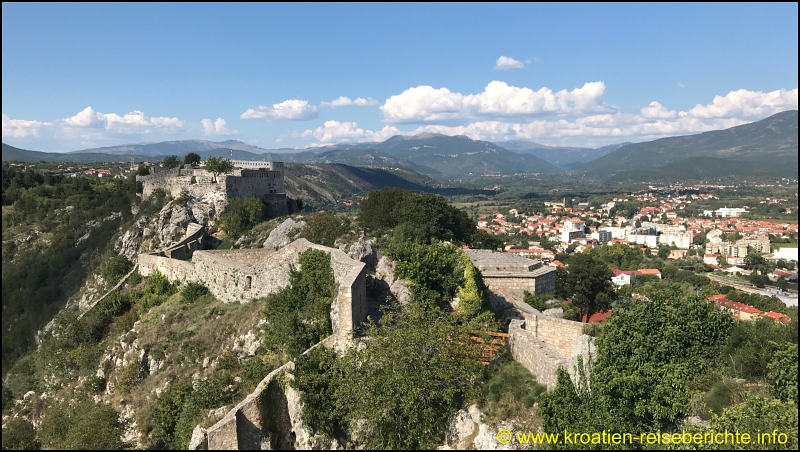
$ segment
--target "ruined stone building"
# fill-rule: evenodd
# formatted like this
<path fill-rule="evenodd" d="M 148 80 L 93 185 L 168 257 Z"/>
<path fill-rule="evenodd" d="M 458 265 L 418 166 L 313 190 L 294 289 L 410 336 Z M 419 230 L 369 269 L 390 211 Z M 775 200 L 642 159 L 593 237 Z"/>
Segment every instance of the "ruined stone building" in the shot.
<path fill-rule="evenodd" d="M 269 216 L 280 216 L 289 214 L 289 200 L 286 195 L 284 179 L 284 166 L 282 162 L 253 161 L 244 161 L 232 160 L 235 168 L 231 174 L 213 174 L 205 169 L 185 165 L 181 168 L 165 169 L 153 167 L 152 174 L 137 177 L 137 181 L 142 183 L 143 188 L 142 197 L 149 197 L 156 189 L 164 190 L 176 199 L 183 193 L 199 199 L 210 194 L 217 194 L 223 198 L 223 206 L 228 199 L 238 197 L 254 197 L 266 202 Z"/>
<path fill-rule="evenodd" d="M 280 249 L 200 250 L 195 247 L 204 242 L 195 232 L 165 252 L 138 255 L 139 274 L 146 276 L 158 271 L 172 281 L 202 283 L 215 297 L 224 302 L 246 302 L 266 296 L 288 286 L 291 266 L 298 266 L 300 254 L 308 248 L 315 248 L 331 254 L 331 265 L 338 288 L 330 310 L 334 335 L 346 338 L 366 317 L 366 272 L 364 263 L 351 259 L 343 251 L 311 243 L 304 239 L 299 239 Z"/>

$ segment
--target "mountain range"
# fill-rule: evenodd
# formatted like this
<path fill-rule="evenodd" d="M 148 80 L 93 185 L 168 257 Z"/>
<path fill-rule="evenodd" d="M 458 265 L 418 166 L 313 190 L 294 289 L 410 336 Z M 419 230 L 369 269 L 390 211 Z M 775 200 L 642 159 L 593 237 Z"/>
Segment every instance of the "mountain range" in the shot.
<path fill-rule="evenodd" d="M 623 173 L 647 171 L 659 173 L 666 176 L 665 172 L 674 172 L 674 176 L 683 177 L 681 172 L 689 168 L 693 158 L 694 163 L 691 167 L 704 173 L 713 174 L 719 173 L 721 165 L 728 174 L 750 174 L 753 170 L 770 172 L 776 175 L 798 175 L 798 110 L 792 110 L 779 113 L 759 121 L 726 129 L 685 136 L 665 138 L 652 141 L 626 145 L 604 156 L 575 168 L 574 171 L 602 177 L 609 177 Z"/>
<path fill-rule="evenodd" d="M 500 141 L 495 143 L 515 153 L 530 154 L 540 158 L 558 167 L 566 169 L 572 168 L 591 161 L 608 154 L 618 149 L 632 143 L 626 142 L 604 146 L 597 148 L 549 146 L 527 141 L 517 140 L 512 141 Z"/>
<path fill-rule="evenodd" d="M 349 143 L 301 149 L 265 149 L 236 140 L 217 142 L 201 140 L 187 140 L 156 143 L 144 143 L 89 149 L 67 153 L 48 153 L 23 150 L 3 143 L 2 155 L 3 161 L 66 161 L 87 162 L 128 160 L 133 154 L 137 160 L 160 159 L 167 155 L 181 156 L 194 151 L 204 159 L 212 156 L 248 160 L 284 161 L 289 163 L 340 164 L 365 167 L 406 167 L 431 177 L 459 177 L 472 175 L 536 173 L 555 174 L 566 170 L 606 179 L 633 180 L 704 178 L 738 175 L 797 176 L 798 155 L 797 138 L 797 109 L 776 114 L 760 121 L 721 130 L 638 143 L 622 143 L 596 148 L 558 147 L 523 141 L 487 142 L 466 137 L 427 133 L 410 136 L 397 135 L 378 143 Z"/>

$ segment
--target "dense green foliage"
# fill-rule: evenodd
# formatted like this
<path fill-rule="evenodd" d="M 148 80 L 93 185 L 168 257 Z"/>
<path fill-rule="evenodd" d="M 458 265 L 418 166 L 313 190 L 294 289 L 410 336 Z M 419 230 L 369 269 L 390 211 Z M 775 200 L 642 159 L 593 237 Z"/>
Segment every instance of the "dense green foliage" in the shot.
<path fill-rule="evenodd" d="M 768 365 L 768 369 L 767 380 L 771 386 L 773 394 L 780 400 L 787 402 L 798 401 L 798 343 L 788 343 L 774 353 L 772 361 Z"/>
<path fill-rule="evenodd" d="M 458 338 L 467 338 L 471 333 L 449 320 L 447 315 L 435 305 L 418 301 L 407 306 L 401 312 L 389 312 L 383 316 L 379 324 L 369 324 L 363 346 L 349 348 L 339 360 L 337 371 L 326 370 L 325 375 L 340 379 L 340 383 L 333 383 L 335 390 L 335 410 L 324 410 L 348 424 L 356 442 L 368 448 L 390 449 L 431 447 L 441 442 L 445 432 L 445 420 L 466 402 L 475 396 L 480 367 L 476 360 L 479 348 L 465 348 Z"/>
<path fill-rule="evenodd" d="M 716 448 L 727 450 L 734 448 L 738 449 L 759 450 L 798 450 L 798 409 L 796 397 L 793 401 L 783 402 L 777 400 L 764 398 L 757 395 L 752 395 L 744 402 L 725 409 L 720 416 L 714 416 L 711 421 L 710 429 L 717 432 L 736 431 L 750 434 L 754 442 L 748 445 L 737 445 L 733 447 L 726 445 L 717 446 Z M 768 435 L 769 443 L 765 439 L 764 444 L 757 444 L 756 439 L 760 431 Z M 777 436 L 770 436 L 776 431 L 786 435 L 782 440 L 783 444 L 779 443 Z"/>
<path fill-rule="evenodd" d="M 483 376 L 482 394 L 480 406 L 483 412 L 495 419 L 501 419 L 524 418 L 530 416 L 533 404 L 537 401 L 540 395 L 546 391 L 546 387 L 539 385 L 529 371 L 519 363 L 513 360 L 506 354 L 504 357 L 490 364 L 486 369 Z"/>
<path fill-rule="evenodd" d="M 10 366 L 33 345 L 33 334 L 47 323 L 80 286 L 87 275 L 105 264 L 97 251 L 105 248 L 121 223 L 130 215 L 130 206 L 135 198 L 135 180 L 108 180 L 84 177 L 67 177 L 36 172 L 31 169 L 20 171 L 4 166 L 2 171 L 3 227 L 2 268 L 3 330 L 3 373 L 8 372 Z M 122 213 L 122 218 L 110 216 L 113 212 Z"/>
<path fill-rule="evenodd" d="M 376 231 L 395 227 L 394 234 L 402 236 L 407 240 L 429 243 L 431 239 L 470 243 L 475 232 L 475 224 L 466 213 L 455 208 L 444 197 L 427 193 L 415 193 L 395 188 L 386 188 L 379 190 L 371 191 L 360 205 L 359 214 L 359 224 L 369 230 Z"/>
<path fill-rule="evenodd" d="M 168 155 L 163 158 L 162 163 L 164 167 L 169 169 L 179 167 L 181 164 L 177 156 L 173 155 Z"/>
<path fill-rule="evenodd" d="M 195 301 L 202 296 L 209 293 L 208 289 L 202 284 L 193 282 L 188 282 L 181 290 L 181 294 L 184 302 L 191 303 Z"/>
<path fill-rule="evenodd" d="M 2 426 L 2 446 L 3 450 L 30 450 L 37 449 L 36 433 L 32 424 L 28 421 L 21 417 L 16 417 L 11 419 Z"/>
<path fill-rule="evenodd" d="M 51 408 L 43 419 L 39 432 L 39 438 L 45 448 L 64 449 L 115 450 L 129 448 L 128 444 L 122 442 L 120 438 L 124 430 L 123 426 L 119 420 L 119 414 L 110 405 L 102 404 L 96 404 L 89 400 L 80 400 L 73 405 L 67 401 L 60 402 Z"/>
<path fill-rule="evenodd" d="M 164 302 L 166 298 L 177 292 L 177 287 L 173 284 L 162 274 L 157 271 L 147 277 L 147 283 L 142 292 L 142 296 L 140 306 L 141 311 L 145 312 L 151 308 L 159 305 Z"/>
<path fill-rule="evenodd" d="M 290 284 L 282 290 L 266 297 L 261 311 L 266 321 L 264 328 L 264 348 L 287 357 L 296 356 L 331 333 L 330 307 L 334 298 L 336 285 L 330 263 L 330 253 L 310 248 L 299 255 L 300 270 L 292 268 L 290 272 Z"/>
<path fill-rule="evenodd" d="M 108 285 L 113 286 L 125 275 L 133 268 L 133 263 L 123 256 L 113 256 L 108 262 L 104 268 L 102 273 L 103 277 Z"/>
<path fill-rule="evenodd" d="M 198 165 L 200 164 L 201 159 L 200 155 L 194 152 L 190 152 L 184 156 L 183 163 L 183 164 Z"/>
<path fill-rule="evenodd" d="M 334 353 L 324 347 L 318 347 L 308 353 L 298 356 L 295 360 L 294 378 L 290 385 L 301 392 L 301 401 L 303 408 L 301 415 L 304 424 L 310 427 L 315 431 L 333 437 L 341 437 L 344 427 L 342 407 L 337 405 L 337 392 L 343 391 L 342 384 L 344 383 L 341 366 L 337 361 Z"/>
<path fill-rule="evenodd" d="M 567 288 L 566 293 L 572 300 L 572 304 L 580 311 L 581 319 L 587 322 L 594 313 L 609 310 L 616 296 L 611 280 L 612 272 L 605 263 L 592 257 L 590 254 L 576 254 L 571 260 L 566 283 Z"/>
<path fill-rule="evenodd" d="M 202 380 L 195 386 L 188 382 L 182 382 L 170 385 L 164 393 L 158 398 L 153 413 L 153 428 L 156 439 L 171 449 L 187 449 L 194 426 L 204 418 L 209 409 L 216 408 L 233 402 L 238 394 L 234 390 L 234 377 L 224 370 L 218 370 L 208 377 Z"/>
<path fill-rule="evenodd" d="M 429 245 L 420 243 L 404 241 L 400 238 L 396 237 L 388 246 L 389 255 L 396 261 L 395 272 L 396 277 L 409 280 L 411 284 L 411 289 L 415 296 L 421 296 L 427 292 L 432 293 L 442 304 L 451 299 L 456 293 L 457 289 L 463 280 L 463 272 L 459 260 L 459 249 L 446 243 L 436 242 Z"/>
<path fill-rule="evenodd" d="M 219 227 L 229 235 L 235 239 L 239 237 L 246 231 L 252 228 L 257 224 L 267 220 L 267 208 L 263 201 L 257 198 L 237 198 L 228 199 L 228 204 L 224 212 L 220 216 L 218 222 Z"/>
<path fill-rule="evenodd" d="M 336 239 L 350 232 L 351 221 L 347 216 L 334 214 L 322 213 L 318 213 L 305 218 L 306 224 L 303 228 L 300 236 L 314 243 L 329 247 L 334 247 Z"/>
<path fill-rule="evenodd" d="M 549 432 L 610 430 L 616 432 L 652 431 L 672 425 L 674 421 L 690 412 L 690 381 L 717 363 L 732 323 L 728 315 L 701 299 L 689 298 L 675 292 L 666 304 L 664 298 L 623 304 L 607 322 L 598 340 L 598 358 L 592 367 L 588 382 L 575 387 L 565 372 L 561 370 L 556 389 L 542 396 L 540 402 L 540 413 L 544 429 Z"/>
<path fill-rule="evenodd" d="M 489 298 L 487 289 L 484 284 L 480 271 L 472 263 L 466 253 L 460 253 L 460 262 L 464 269 L 464 280 L 461 288 L 458 292 L 459 302 L 459 313 L 464 317 L 468 319 L 474 318 L 483 311 L 489 311 Z"/>

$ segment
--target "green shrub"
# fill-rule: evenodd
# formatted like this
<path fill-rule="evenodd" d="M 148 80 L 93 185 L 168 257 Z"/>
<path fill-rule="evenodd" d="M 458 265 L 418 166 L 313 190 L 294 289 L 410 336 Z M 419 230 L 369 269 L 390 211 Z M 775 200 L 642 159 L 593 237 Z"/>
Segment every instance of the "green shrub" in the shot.
<path fill-rule="evenodd" d="M 111 286 L 115 285 L 117 282 L 133 268 L 133 263 L 123 256 L 115 256 L 111 258 L 103 269 L 102 275 L 106 282 Z"/>
<path fill-rule="evenodd" d="M 165 276 L 158 272 L 156 272 L 147 277 L 147 283 L 143 290 L 140 305 L 140 309 L 142 312 L 146 312 L 151 308 L 159 305 L 165 301 L 169 296 L 175 293 L 177 289 Z"/>
<path fill-rule="evenodd" d="M 117 317 L 128 311 L 133 304 L 130 295 L 121 293 L 117 291 L 105 297 L 97 306 L 98 313 L 108 318 Z"/>
<path fill-rule="evenodd" d="M 306 217 L 306 223 L 301 232 L 300 236 L 307 239 L 311 242 L 330 247 L 334 247 L 336 239 L 350 232 L 351 222 L 348 216 L 324 213 L 318 213 L 313 215 Z"/>
<path fill-rule="evenodd" d="M 14 417 L 2 426 L 2 446 L 3 450 L 30 450 L 37 449 L 36 440 L 36 433 L 32 424 L 28 421 L 21 417 Z"/>
<path fill-rule="evenodd" d="M 182 298 L 184 302 L 191 303 L 195 301 L 202 296 L 210 292 L 208 290 L 203 284 L 192 282 L 190 282 L 185 285 L 181 291 Z"/>
<path fill-rule="evenodd" d="M 264 328 L 264 348 L 279 353 L 287 357 L 299 354 L 331 333 L 330 307 L 334 298 L 336 285 L 330 263 L 330 254 L 310 248 L 299 255 L 300 271 L 292 268 L 290 272 L 290 285 L 278 292 L 270 295 L 265 299 L 261 312 L 266 321 Z"/>
<path fill-rule="evenodd" d="M 301 402 L 303 409 L 301 415 L 304 424 L 311 427 L 316 431 L 335 437 L 343 431 L 342 414 L 336 404 L 336 393 L 341 383 L 340 375 L 337 371 L 337 365 L 335 356 L 333 352 L 323 347 L 318 347 L 307 354 L 298 356 L 295 360 L 294 380 L 290 382 L 291 386 L 301 392 Z"/>
<path fill-rule="evenodd" d="M 62 449 L 119 450 L 130 446 L 120 440 L 124 429 L 119 419 L 119 414 L 110 405 L 102 404 L 96 404 L 92 401 L 83 399 L 73 404 L 67 400 L 51 407 L 45 414 L 39 432 L 42 445 L 48 448 Z"/>
<path fill-rule="evenodd" d="M 137 385 L 140 381 L 144 379 L 146 375 L 141 365 L 138 361 L 134 361 L 121 369 L 119 377 L 118 377 L 116 389 L 122 394 L 127 395 L 133 387 Z"/>
<path fill-rule="evenodd" d="M 796 404 L 798 400 L 798 344 L 787 343 L 777 350 L 768 366 L 767 380 L 772 387 L 772 391 L 775 397 L 783 401 L 794 401 Z"/>
<path fill-rule="evenodd" d="M 494 362 L 484 371 L 482 393 L 481 408 L 494 419 L 501 420 L 513 418 L 526 418 L 532 415 L 531 408 L 541 394 L 546 391 L 546 387 L 536 382 L 536 380 L 526 368 L 506 355 L 502 358 Z"/>
<path fill-rule="evenodd" d="M 254 356 L 242 364 L 240 375 L 243 381 L 251 385 L 261 382 L 269 373 L 273 369 L 270 365 L 263 361 L 262 357 Z"/>
<path fill-rule="evenodd" d="M 487 291 L 480 272 L 472 263 L 467 254 L 462 252 L 459 257 L 460 262 L 464 269 L 464 281 L 461 288 L 458 293 L 459 299 L 459 311 L 466 319 L 470 319 L 478 315 L 482 310 L 487 309 L 489 304 Z"/>

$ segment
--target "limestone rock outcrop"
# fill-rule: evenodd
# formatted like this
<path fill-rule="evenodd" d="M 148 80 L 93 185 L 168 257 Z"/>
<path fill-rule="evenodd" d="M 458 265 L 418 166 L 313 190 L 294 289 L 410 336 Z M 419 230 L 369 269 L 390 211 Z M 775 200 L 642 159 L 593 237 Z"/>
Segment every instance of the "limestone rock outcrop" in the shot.
<path fill-rule="evenodd" d="M 273 249 L 276 250 L 288 244 L 292 241 L 290 234 L 293 230 L 304 227 L 306 223 L 302 220 L 296 221 L 291 218 L 288 218 L 276 228 L 272 231 L 264 243 L 263 248 Z"/>
<path fill-rule="evenodd" d="M 367 271 L 375 271 L 378 261 L 377 256 L 377 252 L 368 241 L 366 241 L 362 235 L 357 242 L 350 246 L 348 256 L 352 259 L 360 261 L 366 264 Z"/>

